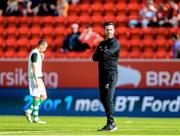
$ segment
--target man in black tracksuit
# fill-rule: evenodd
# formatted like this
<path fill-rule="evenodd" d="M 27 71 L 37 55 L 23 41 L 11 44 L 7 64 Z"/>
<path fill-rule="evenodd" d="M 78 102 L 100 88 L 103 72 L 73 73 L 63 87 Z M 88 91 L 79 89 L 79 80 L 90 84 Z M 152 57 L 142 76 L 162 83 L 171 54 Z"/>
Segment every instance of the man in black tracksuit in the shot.
<path fill-rule="evenodd" d="M 103 131 L 113 131 L 117 130 L 116 124 L 114 122 L 113 115 L 114 109 L 113 98 L 118 77 L 118 73 L 117 68 L 118 60 L 120 49 L 120 45 L 117 40 L 114 36 L 115 28 L 114 29 L 114 24 L 110 22 L 106 22 L 104 25 L 104 27 L 106 39 L 100 43 L 93 55 L 93 61 L 98 61 L 99 73 L 99 83 L 100 99 L 104 107 L 106 113 L 107 119 L 107 124 L 100 130 Z"/>

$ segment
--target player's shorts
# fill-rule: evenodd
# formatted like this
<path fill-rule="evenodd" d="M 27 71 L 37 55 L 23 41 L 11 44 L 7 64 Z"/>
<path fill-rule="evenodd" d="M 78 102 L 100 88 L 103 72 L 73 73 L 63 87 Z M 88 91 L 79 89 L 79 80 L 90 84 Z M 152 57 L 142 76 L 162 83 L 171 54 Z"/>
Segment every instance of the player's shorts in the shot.
<path fill-rule="evenodd" d="M 29 80 L 29 87 L 30 95 L 33 96 L 40 97 L 42 95 L 46 95 L 46 91 L 45 86 L 43 82 L 42 78 L 37 78 L 38 86 L 38 88 L 36 88 L 33 80 Z"/>

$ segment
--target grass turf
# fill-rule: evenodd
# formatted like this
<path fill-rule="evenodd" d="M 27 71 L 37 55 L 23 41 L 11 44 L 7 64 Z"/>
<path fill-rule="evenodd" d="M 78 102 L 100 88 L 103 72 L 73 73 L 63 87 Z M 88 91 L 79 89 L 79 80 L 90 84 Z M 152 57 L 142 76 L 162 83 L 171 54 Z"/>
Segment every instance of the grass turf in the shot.
<path fill-rule="evenodd" d="M 32 123 L 32 124 L 28 123 L 25 117 L 23 116 L 0 116 L 0 136 L 3 135 L 15 136 L 16 135 L 20 136 L 25 135 L 41 136 L 42 135 L 64 135 L 68 136 L 75 135 L 87 135 L 85 136 L 92 135 L 96 136 L 99 135 L 115 135 L 130 136 L 134 135 L 139 136 L 154 136 L 152 135 L 161 136 L 168 136 L 173 135 L 180 136 L 180 119 L 176 118 L 121 118 L 115 118 L 117 126 L 118 126 L 118 131 L 112 132 L 100 132 L 96 130 L 99 129 L 105 125 L 106 119 L 105 117 L 52 117 L 42 116 L 41 119 L 46 121 L 49 122 L 45 125 Z"/>

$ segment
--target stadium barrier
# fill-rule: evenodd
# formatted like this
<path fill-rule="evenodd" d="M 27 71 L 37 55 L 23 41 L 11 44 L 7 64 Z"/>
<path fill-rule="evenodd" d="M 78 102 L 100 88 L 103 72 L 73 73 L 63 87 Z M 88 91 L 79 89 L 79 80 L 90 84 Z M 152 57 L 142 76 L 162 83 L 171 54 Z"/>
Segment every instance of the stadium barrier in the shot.
<path fill-rule="evenodd" d="M 180 94 L 178 90 L 165 90 L 139 89 L 132 90 L 128 89 L 117 89 L 115 95 L 114 103 L 115 105 L 115 116 L 122 117 L 122 116 L 135 117 L 180 117 Z M 98 90 L 96 89 L 47 89 L 48 99 L 44 102 L 40 108 L 40 115 L 60 116 L 58 115 L 65 116 L 105 116 L 104 109 L 99 101 Z M 33 100 L 31 96 L 28 95 L 28 89 L 6 88 L 0 90 L 0 101 L 1 99 L 0 108 L 0 115 L 22 115 L 24 110 L 31 104 Z"/>
<path fill-rule="evenodd" d="M 179 60 L 148 60 L 134 59 L 132 60 L 128 59 L 126 60 L 119 60 L 118 70 L 119 76 L 114 102 L 115 104 L 115 116 L 149 117 L 180 117 L 180 89 L 179 91 L 180 83 L 180 73 L 179 69 L 180 65 Z M 43 62 L 44 79 L 47 89 L 48 98 L 41 107 L 41 115 L 54 115 L 77 116 L 103 116 L 105 115 L 103 107 L 99 101 L 98 90 L 98 78 L 97 63 L 92 62 L 90 59 L 50 59 Z M 28 95 L 27 63 L 27 59 L 5 59 L 7 60 L 0 59 L 0 111 L 0 115 L 22 115 L 23 111 L 32 103 L 32 97 Z"/>
<path fill-rule="evenodd" d="M 157 89 L 178 89 L 180 86 L 180 73 L 179 69 L 180 65 L 179 60 L 165 60 L 167 59 L 161 60 L 132 59 L 126 60 L 119 60 L 118 70 L 119 74 L 119 77 L 117 85 L 118 88 L 125 88 L 134 89 L 139 88 L 144 89 L 148 88 Z M 88 59 L 48 59 L 43 63 L 44 79 L 47 88 L 98 88 L 98 72 L 97 63 L 92 62 L 92 60 Z M 0 59 L 0 87 L 5 87 L 22 88 L 27 87 L 28 83 L 27 72 L 27 64 L 28 64 L 26 59 L 19 60 L 15 59 Z"/>

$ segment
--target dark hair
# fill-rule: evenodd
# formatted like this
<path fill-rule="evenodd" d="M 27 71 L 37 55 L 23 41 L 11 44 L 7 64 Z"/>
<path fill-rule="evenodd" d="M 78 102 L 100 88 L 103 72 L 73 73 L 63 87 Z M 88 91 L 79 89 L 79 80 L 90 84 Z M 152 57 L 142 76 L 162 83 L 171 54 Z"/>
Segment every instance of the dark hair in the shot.
<path fill-rule="evenodd" d="M 173 34 L 172 37 L 174 40 L 180 40 L 180 35 L 178 34 Z"/>
<path fill-rule="evenodd" d="M 111 25 L 115 27 L 114 23 L 112 22 L 105 22 L 104 24 L 104 28 L 107 26 Z"/>
<path fill-rule="evenodd" d="M 45 39 L 40 39 L 38 42 L 38 46 L 43 45 L 46 43 L 47 43 Z"/>
<path fill-rule="evenodd" d="M 174 39 L 178 39 L 178 35 L 176 34 L 172 34 L 172 38 Z"/>

